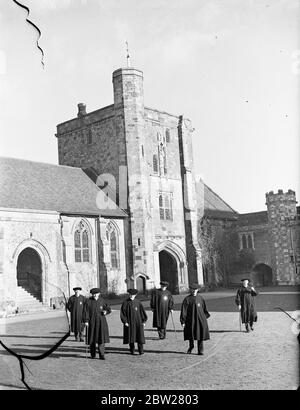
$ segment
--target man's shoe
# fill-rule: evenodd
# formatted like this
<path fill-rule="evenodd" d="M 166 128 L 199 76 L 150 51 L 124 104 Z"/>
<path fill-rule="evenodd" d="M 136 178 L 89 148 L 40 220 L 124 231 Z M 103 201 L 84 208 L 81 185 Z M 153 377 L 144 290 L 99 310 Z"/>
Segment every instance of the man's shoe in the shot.
<path fill-rule="evenodd" d="M 250 332 L 250 330 L 248 324 L 246 326 L 246 332 Z"/>
<path fill-rule="evenodd" d="M 190 348 L 187 350 L 187 354 L 191 354 L 193 349 L 194 348 Z"/>
<path fill-rule="evenodd" d="M 198 348 L 198 355 L 204 355 L 203 341 Z"/>
<path fill-rule="evenodd" d="M 105 356 L 104 355 L 100 355 L 99 358 L 101 360 L 105 360 Z"/>
<path fill-rule="evenodd" d="M 254 327 L 252 326 L 250 326 L 251 330 L 254 331 Z"/>

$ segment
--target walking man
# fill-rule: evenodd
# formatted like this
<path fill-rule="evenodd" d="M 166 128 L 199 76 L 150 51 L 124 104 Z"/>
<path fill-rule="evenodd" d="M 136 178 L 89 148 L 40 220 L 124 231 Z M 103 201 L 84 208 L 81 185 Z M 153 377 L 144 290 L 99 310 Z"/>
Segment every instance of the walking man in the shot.
<path fill-rule="evenodd" d="M 99 359 L 105 360 L 105 343 L 109 343 L 109 332 L 106 317 L 107 314 L 111 313 L 111 309 L 109 306 L 100 295 L 100 288 L 94 288 L 90 290 L 92 296 L 86 301 L 83 314 L 83 320 L 88 329 L 87 342 L 90 346 L 90 350 L 91 358 L 95 358 L 96 354 L 96 344 L 98 344 Z"/>
<path fill-rule="evenodd" d="M 79 294 L 82 289 L 81 287 L 75 287 L 73 288 L 74 294 L 69 299 L 67 303 L 67 308 L 71 314 L 71 332 L 74 332 L 75 340 L 78 341 L 84 341 L 83 337 L 83 333 L 84 325 L 82 322 L 82 317 L 84 305 L 86 299 L 83 295 Z"/>
<path fill-rule="evenodd" d="M 120 317 L 123 324 L 123 344 L 129 344 L 130 352 L 134 356 L 135 342 L 137 342 L 139 355 L 142 355 L 144 353 L 143 348 L 144 343 L 145 345 L 144 328 L 145 324 L 147 320 L 147 315 L 143 306 L 141 302 L 135 299 L 138 292 L 136 289 L 128 289 L 129 296 L 122 304 L 120 312 Z"/>
<path fill-rule="evenodd" d="M 207 320 L 210 316 L 207 310 L 205 302 L 203 298 L 197 293 L 201 286 L 197 284 L 190 285 L 190 294 L 184 299 L 182 304 L 181 309 L 180 321 L 183 327 L 184 333 L 184 340 L 189 340 L 189 348 L 186 353 L 190 355 L 194 347 L 194 340 L 197 340 L 198 350 L 198 355 L 204 355 L 204 350 L 203 341 L 210 339 L 209 330 Z"/>
<path fill-rule="evenodd" d="M 238 305 L 241 317 L 242 323 L 245 323 L 246 332 L 250 332 L 249 325 L 252 331 L 254 330 L 253 323 L 257 321 L 257 315 L 255 307 L 255 302 L 254 297 L 258 295 L 258 293 L 250 283 L 249 278 L 241 279 L 242 286 L 238 289 L 235 300 L 236 305 Z"/>
<path fill-rule="evenodd" d="M 151 295 L 150 306 L 153 312 L 153 327 L 157 327 L 158 334 L 160 339 L 166 339 L 166 330 L 169 313 L 173 314 L 173 310 L 174 304 L 173 297 L 171 293 L 167 288 L 169 285 L 169 283 L 165 281 L 160 281 L 161 289 L 154 289 Z"/>

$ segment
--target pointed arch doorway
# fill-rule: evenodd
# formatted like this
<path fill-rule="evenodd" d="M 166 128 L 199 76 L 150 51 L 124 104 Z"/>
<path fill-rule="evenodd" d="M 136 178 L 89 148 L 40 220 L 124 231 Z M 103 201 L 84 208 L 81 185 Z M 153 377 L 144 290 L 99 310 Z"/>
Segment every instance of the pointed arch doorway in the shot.
<path fill-rule="evenodd" d="M 271 286 L 273 283 L 273 277 L 272 268 L 269 266 L 263 263 L 258 263 L 253 269 L 253 280 L 257 287 L 258 286 Z"/>
<path fill-rule="evenodd" d="M 19 254 L 17 262 L 17 285 L 20 286 L 40 301 L 42 301 L 42 262 L 38 253 L 33 248 L 27 247 Z"/>
<path fill-rule="evenodd" d="M 179 294 L 178 277 L 178 264 L 175 258 L 172 254 L 165 250 L 159 251 L 160 280 L 169 282 L 169 285 L 168 289 L 171 293 L 175 294 Z"/>

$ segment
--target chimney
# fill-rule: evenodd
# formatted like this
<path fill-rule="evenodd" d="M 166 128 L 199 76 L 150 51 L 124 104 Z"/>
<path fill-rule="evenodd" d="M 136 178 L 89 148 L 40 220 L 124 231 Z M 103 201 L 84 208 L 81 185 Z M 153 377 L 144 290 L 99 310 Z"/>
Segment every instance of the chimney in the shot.
<path fill-rule="evenodd" d="M 79 103 L 78 106 L 78 112 L 77 117 L 80 117 L 78 118 L 85 116 L 87 114 L 86 111 L 86 105 L 82 103 Z"/>

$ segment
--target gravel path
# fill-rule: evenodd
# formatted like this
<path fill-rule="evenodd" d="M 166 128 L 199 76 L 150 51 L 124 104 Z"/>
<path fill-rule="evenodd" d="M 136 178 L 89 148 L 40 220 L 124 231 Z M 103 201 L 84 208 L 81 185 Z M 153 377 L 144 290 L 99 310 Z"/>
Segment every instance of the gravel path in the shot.
<path fill-rule="evenodd" d="M 231 297 L 209 300 L 211 315 L 209 322 L 211 340 L 204 342 L 205 351 L 203 356 L 185 354 L 189 343 L 183 341 L 183 336 L 179 321 L 179 311 L 174 311 L 174 319 L 177 330 L 175 334 L 169 319 L 167 340 L 159 340 L 156 332 L 152 327 L 152 313 L 148 311 L 149 319 L 145 328 L 146 342 L 144 355 L 129 356 L 128 346 L 122 344 L 122 329 L 117 306 L 113 306 L 113 312 L 108 317 L 111 341 L 107 346 L 106 361 L 90 360 L 84 343 L 75 342 L 73 336 L 68 339 L 49 357 L 40 361 L 26 360 L 30 373 L 26 369 L 27 383 L 34 389 L 94 389 L 107 390 L 116 389 L 159 390 L 163 389 L 248 390 L 258 389 L 271 390 L 292 390 L 297 388 L 299 383 L 298 364 L 298 344 L 296 336 L 291 329 L 292 321 L 281 312 L 267 310 L 266 305 L 283 303 L 283 297 L 286 304 L 291 307 L 290 312 L 297 309 L 297 303 L 294 295 L 287 296 L 278 294 L 278 299 L 274 301 L 274 295 L 264 295 L 265 302 L 258 314 L 258 320 L 253 333 L 239 332 L 238 314 L 233 308 L 229 311 L 218 311 L 219 307 L 227 301 L 229 307 Z M 20 352 L 35 355 L 41 354 L 52 346 L 67 331 L 67 321 L 61 317 L 48 318 L 17 322 L 9 329 L 1 328 L 1 340 Z M 19 364 L 16 358 L 9 355 L 1 347 L 0 354 L 0 384 L 3 389 L 14 389 L 23 388 L 20 378 Z"/>

